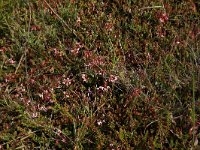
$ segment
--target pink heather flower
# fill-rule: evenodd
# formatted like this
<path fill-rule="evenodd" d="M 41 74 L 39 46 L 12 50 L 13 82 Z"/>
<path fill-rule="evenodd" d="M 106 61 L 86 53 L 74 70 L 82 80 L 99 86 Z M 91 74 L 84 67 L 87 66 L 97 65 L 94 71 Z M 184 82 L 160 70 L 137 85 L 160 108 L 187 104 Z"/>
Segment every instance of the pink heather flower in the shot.
<path fill-rule="evenodd" d="M 71 51 L 72 54 L 77 55 L 79 52 L 80 48 L 82 48 L 84 46 L 80 43 L 78 42 L 74 45 L 76 46 L 72 48 Z"/>
<path fill-rule="evenodd" d="M 40 94 L 39 92 L 38 96 L 43 99 L 44 98 L 44 94 L 42 93 Z"/>
<path fill-rule="evenodd" d="M 97 89 L 97 90 L 101 90 L 104 91 L 104 87 L 103 86 L 99 86 Z"/>
<path fill-rule="evenodd" d="M 61 53 L 56 47 L 55 49 L 54 47 L 53 52 L 56 57 L 62 57 L 63 55 L 62 51 Z"/>
<path fill-rule="evenodd" d="M 166 23 L 168 20 L 169 19 L 167 14 L 166 13 L 162 13 L 164 14 L 161 14 L 160 18 L 159 16 L 159 21 L 162 23 Z"/>
<path fill-rule="evenodd" d="M 151 60 L 152 58 L 151 54 L 148 52 L 146 57 L 147 57 L 148 60 Z"/>
<path fill-rule="evenodd" d="M 71 79 L 67 78 L 65 78 L 64 80 L 63 78 L 62 84 L 69 86 L 71 83 Z"/>
<path fill-rule="evenodd" d="M 103 75 L 103 77 L 106 73 L 106 71 L 104 70 L 100 70 L 96 73 L 99 75 Z"/>
<path fill-rule="evenodd" d="M 97 123 L 99 126 L 102 125 L 103 122 L 100 120 L 98 121 L 97 122 Z"/>
<path fill-rule="evenodd" d="M 87 82 L 88 80 L 88 78 L 86 74 L 82 74 L 81 76 L 84 82 Z"/>
<path fill-rule="evenodd" d="M 59 136 L 62 132 L 60 129 L 57 129 L 57 133 Z"/>
<path fill-rule="evenodd" d="M 109 79 L 110 80 L 108 81 L 113 83 L 117 81 L 118 79 L 118 77 L 114 75 L 110 75 Z"/>
<path fill-rule="evenodd" d="M 96 90 L 98 90 L 106 92 L 110 89 L 110 86 L 102 87 L 104 86 L 100 86 L 96 88 L 98 89 Z"/>
<path fill-rule="evenodd" d="M 26 89 L 24 85 L 22 84 L 20 85 L 21 91 L 22 92 L 26 92 Z"/>
<path fill-rule="evenodd" d="M 160 16 L 159 20 L 162 24 L 163 23 L 165 22 L 163 18 L 161 17 Z"/>
<path fill-rule="evenodd" d="M 31 26 L 31 31 L 39 31 L 41 29 L 40 26 L 34 25 Z"/>
<path fill-rule="evenodd" d="M 39 108 L 40 111 L 45 111 L 46 113 L 47 109 L 45 106 L 42 106 L 40 107 Z"/>
<path fill-rule="evenodd" d="M 77 55 L 79 52 L 80 48 L 73 48 L 72 50 L 71 48 L 71 53 L 75 55 Z"/>
<path fill-rule="evenodd" d="M 9 64 L 15 64 L 17 62 L 15 61 L 14 61 L 11 57 L 8 61 Z"/>
<path fill-rule="evenodd" d="M 5 46 L 4 48 L 3 46 L 1 49 L 0 47 L 0 52 L 5 52 L 6 50 Z"/>
<path fill-rule="evenodd" d="M 66 139 L 62 138 L 62 142 L 65 143 L 66 143 Z"/>
<path fill-rule="evenodd" d="M 97 123 L 97 125 L 101 126 L 105 121 L 106 120 L 98 120 Z"/>
<path fill-rule="evenodd" d="M 98 56 L 92 60 L 91 65 L 95 66 L 104 65 L 105 65 L 104 60 L 105 59 L 101 56 Z"/>
<path fill-rule="evenodd" d="M 30 79 L 29 83 L 30 82 L 32 84 L 36 83 L 35 82 L 35 80 L 34 79 Z"/>
<path fill-rule="evenodd" d="M 70 97 L 68 93 L 64 91 L 63 94 L 64 94 L 64 98 L 69 98 Z"/>
<path fill-rule="evenodd" d="M 180 44 L 180 41 L 177 41 L 176 44 Z"/>
<path fill-rule="evenodd" d="M 59 51 L 55 48 L 54 47 L 53 51 L 55 55 L 58 55 L 59 53 Z"/>
<path fill-rule="evenodd" d="M 32 118 L 34 118 L 38 117 L 38 113 L 37 112 L 33 112 L 35 113 L 32 113 Z"/>
<path fill-rule="evenodd" d="M 79 28 L 81 21 L 80 17 L 77 17 L 76 23 L 76 27 L 77 25 Z"/>
<path fill-rule="evenodd" d="M 92 52 L 88 50 L 87 50 L 85 51 L 84 52 L 84 58 L 88 58 L 92 56 Z"/>

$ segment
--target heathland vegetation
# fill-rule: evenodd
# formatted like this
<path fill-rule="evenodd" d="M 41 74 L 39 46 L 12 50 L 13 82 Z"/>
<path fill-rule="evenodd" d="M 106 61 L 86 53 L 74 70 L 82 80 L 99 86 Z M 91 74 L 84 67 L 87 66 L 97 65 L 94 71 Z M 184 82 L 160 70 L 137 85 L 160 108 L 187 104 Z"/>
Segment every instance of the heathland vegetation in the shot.
<path fill-rule="evenodd" d="M 78 149 L 83 149 L 142 150 L 161 149 L 166 150 L 199 149 L 200 131 L 200 2 L 196 0 L 97 0 L 0 0 L 0 149 Z"/>

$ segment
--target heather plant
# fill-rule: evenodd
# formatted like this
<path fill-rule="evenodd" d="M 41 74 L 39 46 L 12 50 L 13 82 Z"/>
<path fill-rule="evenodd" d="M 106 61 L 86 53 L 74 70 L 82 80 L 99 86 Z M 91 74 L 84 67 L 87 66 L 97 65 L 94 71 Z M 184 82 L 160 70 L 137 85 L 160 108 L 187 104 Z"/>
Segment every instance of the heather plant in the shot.
<path fill-rule="evenodd" d="M 200 71 L 200 21 L 199 2 L 194 0 L 185 0 L 175 1 L 171 0 L 139 1 L 124 0 L 114 1 L 103 1 L 53 0 L 5 1 L 1 0 L 0 5 L 0 54 L 0 149 L 117 149 L 199 149 L 200 130 Z"/>

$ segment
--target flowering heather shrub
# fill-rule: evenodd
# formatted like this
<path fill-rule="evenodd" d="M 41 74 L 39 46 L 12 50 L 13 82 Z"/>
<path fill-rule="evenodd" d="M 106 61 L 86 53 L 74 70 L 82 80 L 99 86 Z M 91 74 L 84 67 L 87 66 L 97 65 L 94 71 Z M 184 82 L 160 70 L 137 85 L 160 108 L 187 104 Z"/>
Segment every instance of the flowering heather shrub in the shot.
<path fill-rule="evenodd" d="M 110 149 L 114 150 L 123 149 L 199 149 L 200 130 L 200 71 L 199 59 L 200 55 L 200 23 L 199 4 L 196 0 L 175 1 L 171 0 L 155 1 L 146 0 L 142 1 L 109 1 L 45 0 L 31 0 L 27 2 L 20 0 L 15 2 L 10 1 L 0 4 L 1 11 L 0 18 L 0 127 L 0 149 Z"/>

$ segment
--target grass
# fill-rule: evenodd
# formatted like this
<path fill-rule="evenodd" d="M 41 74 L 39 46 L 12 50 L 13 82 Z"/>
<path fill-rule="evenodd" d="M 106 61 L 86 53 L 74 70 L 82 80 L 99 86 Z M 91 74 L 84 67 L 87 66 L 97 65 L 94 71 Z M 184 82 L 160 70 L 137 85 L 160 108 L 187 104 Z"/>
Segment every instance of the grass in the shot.
<path fill-rule="evenodd" d="M 0 127 L 0 149 L 115 149 L 164 149 L 199 149 L 200 130 L 200 61 L 200 21 L 199 2 L 194 0 L 183 0 L 179 1 L 167 0 L 161 1 L 157 0 L 133 1 L 124 0 L 118 1 L 101 1 L 49 0 L 9 1 L 0 0 L 0 7 Z"/>

